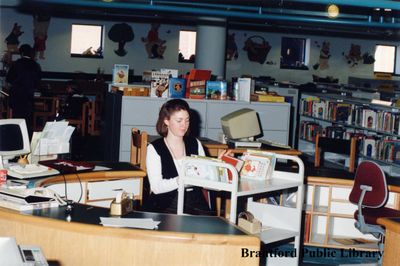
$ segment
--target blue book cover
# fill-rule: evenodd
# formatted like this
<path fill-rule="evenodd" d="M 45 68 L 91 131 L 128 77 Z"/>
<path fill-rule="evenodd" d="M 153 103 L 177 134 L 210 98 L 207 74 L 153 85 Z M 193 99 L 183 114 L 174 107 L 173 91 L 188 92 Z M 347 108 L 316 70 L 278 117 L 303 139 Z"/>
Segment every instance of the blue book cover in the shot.
<path fill-rule="evenodd" d="M 227 98 L 227 82 L 225 81 L 207 81 L 206 88 L 206 97 L 207 99 L 222 100 L 226 100 Z"/>
<path fill-rule="evenodd" d="M 169 81 L 169 97 L 172 98 L 185 98 L 186 84 L 186 80 L 181 78 L 170 78 Z"/>

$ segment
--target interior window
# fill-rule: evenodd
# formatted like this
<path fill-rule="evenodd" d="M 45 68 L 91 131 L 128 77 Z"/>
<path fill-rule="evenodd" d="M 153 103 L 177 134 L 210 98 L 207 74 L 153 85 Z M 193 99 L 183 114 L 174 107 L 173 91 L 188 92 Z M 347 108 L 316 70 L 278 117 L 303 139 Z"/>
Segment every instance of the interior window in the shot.
<path fill-rule="evenodd" d="M 302 69 L 307 70 L 309 61 L 309 40 L 302 38 L 296 38 L 282 37 L 281 46 L 281 56 L 280 69 Z"/>
<path fill-rule="evenodd" d="M 392 74 L 394 73 L 395 59 L 395 53 L 396 51 L 395 46 L 389 45 L 376 45 L 375 52 L 374 72 L 390 73 Z"/>
<path fill-rule="evenodd" d="M 190 63 L 194 63 L 195 61 L 196 40 L 196 31 L 181 30 L 179 34 L 179 47 L 178 62 Z"/>
<path fill-rule="evenodd" d="M 100 25 L 73 24 L 72 23 L 71 38 L 71 52 L 70 50 L 71 57 L 78 57 L 99 58 L 103 58 L 103 27 L 104 26 Z"/>

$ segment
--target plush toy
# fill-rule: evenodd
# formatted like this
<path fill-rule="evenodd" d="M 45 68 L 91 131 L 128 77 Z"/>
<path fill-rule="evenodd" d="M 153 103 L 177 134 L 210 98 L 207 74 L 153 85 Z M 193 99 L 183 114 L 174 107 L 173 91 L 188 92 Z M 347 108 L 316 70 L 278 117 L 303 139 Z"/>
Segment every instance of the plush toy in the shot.
<path fill-rule="evenodd" d="M 362 59 L 361 52 L 361 46 L 356 44 L 351 44 L 350 50 L 348 54 L 346 55 L 345 56 L 346 59 L 348 64 L 351 66 L 349 67 L 353 67 L 359 64 L 357 63 Z"/>
<path fill-rule="evenodd" d="M 35 56 L 36 58 L 39 53 L 39 58 L 41 59 L 45 59 L 44 54 L 46 47 L 47 33 L 50 21 L 50 16 L 41 14 L 39 15 L 34 15 L 33 18 L 33 23 L 34 29 L 33 28 L 34 43 Z"/>
<path fill-rule="evenodd" d="M 5 41 L 7 45 L 7 50 L 10 52 L 17 52 L 18 50 L 19 39 L 18 39 L 24 32 L 21 31 L 21 25 L 18 25 L 18 23 L 14 23 L 11 33 L 6 37 Z"/>
<path fill-rule="evenodd" d="M 235 33 L 231 33 L 233 34 L 228 34 L 227 43 L 226 60 L 238 59 L 238 52 L 237 45 L 235 39 Z"/>
<path fill-rule="evenodd" d="M 149 58 L 156 58 L 163 59 L 163 54 L 166 50 L 166 46 L 165 45 L 166 41 L 159 38 L 158 31 L 160 26 L 161 25 L 157 23 L 153 23 L 151 24 L 151 28 L 149 31 L 147 35 L 147 37 L 142 37 L 142 42 L 146 43 L 145 44 L 146 51 L 148 55 Z"/>

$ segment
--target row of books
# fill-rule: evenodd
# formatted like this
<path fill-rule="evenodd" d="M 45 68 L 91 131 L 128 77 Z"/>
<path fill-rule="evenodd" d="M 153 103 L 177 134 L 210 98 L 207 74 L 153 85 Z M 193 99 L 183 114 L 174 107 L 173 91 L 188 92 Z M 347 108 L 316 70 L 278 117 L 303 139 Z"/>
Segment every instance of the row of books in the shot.
<path fill-rule="evenodd" d="M 360 131 L 354 131 L 344 127 L 338 126 L 329 126 L 324 128 L 318 123 L 310 121 L 302 121 L 300 127 L 300 138 L 308 141 L 315 142 L 316 135 L 319 134 L 326 137 L 342 139 L 349 139 L 352 137 L 357 137 L 359 145 L 358 146 L 361 154 L 372 159 L 384 161 L 390 163 L 400 164 L 400 141 L 394 137 L 390 136 L 366 134 Z"/>
<path fill-rule="evenodd" d="M 400 164 L 400 140 L 389 139 L 388 137 L 380 138 L 372 136 L 367 136 L 369 137 L 364 138 L 362 142 L 362 154 L 373 159 L 384 161 L 391 163 Z"/>
<path fill-rule="evenodd" d="M 318 134 L 321 136 L 337 139 L 350 139 L 354 132 L 351 132 L 344 127 L 340 126 L 331 126 L 323 127 L 319 124 L 315 122 L 311 121 L 302 121 L 300 125 L 300 131 L 299 133 L 301 138 L 305 140 L 315 142 L 316 135 Z"/>
<path fill-rule="evenodd" d="M 305 115 L 335 122 L 342 122 L 346 124 L 358 126 L 369 129 L 383 132 L 391 134 L 400 135 L 400 115 L 398 112 L 383 110 L 376 110 L 366 106 L 344 103 L 339 103 L 335 101 L 325 100 L 314 97 L 310 97 L 306 98 L 303 98 L 300 103 L 300 111 L 302 115 Z"/>
<path fill-rule="evenodd" d="M 248 150 L 239 158 L 224 154 L 220 159 L 202 156 L 194 156 L 201 160 L 220 162 L 224 162 L 233 165 L 239 174 L 240 178 L 245 178 L 257 180 L 264 180 L 271 177 L 276 164 L 276 157 L 274 153 L 266 152 L 255 150 Z M 232 182 L 232 173 L 225 168 L 216 167 L 205 164 L 197 163 L 199 164 L 194 163 L 188 165 L 185 170 L 185 175 L 189 177 L 200 178 L 220 182 Z"/>
<path fill-rule="evenodd" d="M 249 101 L 270 102 L 286 102 L 285 97 L 266 92 L 258 93 L 255 90 L 253 78 L 239 78 L 232 83 L 225 81 L 195 80 L 191 79 L 190 74 L 186 78 L 178 78 L 177 73 L 170 73 L 171 71 L 162 70 L 158 71 L 150 71 L 144 75 L 144 84 L 137 85 L 121 84 L 114 84 L 111 91 L 122 91 L 125 96 L 146 96 L 162 98 L 178 98 L 201 99 L 224 100 L 233 100 L 251 102 Z"/>

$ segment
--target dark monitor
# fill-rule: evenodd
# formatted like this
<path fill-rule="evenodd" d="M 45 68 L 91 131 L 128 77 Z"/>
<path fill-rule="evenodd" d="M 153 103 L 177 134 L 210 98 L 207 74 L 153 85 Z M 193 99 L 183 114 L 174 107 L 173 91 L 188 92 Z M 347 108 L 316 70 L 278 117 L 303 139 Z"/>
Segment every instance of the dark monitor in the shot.
<path fill-rule="evenodd" d="M 26 123 L 24 119 L 0 119 L 0 169 L 5 167 L 3 166 L 8 163 L 8 160 L 20 155 L 24 155 L 30 153 L 30 143 Z"/>

